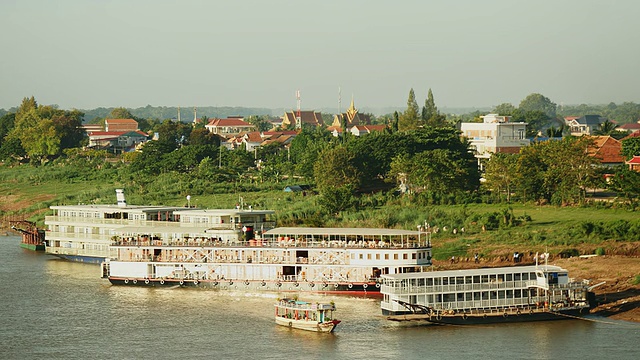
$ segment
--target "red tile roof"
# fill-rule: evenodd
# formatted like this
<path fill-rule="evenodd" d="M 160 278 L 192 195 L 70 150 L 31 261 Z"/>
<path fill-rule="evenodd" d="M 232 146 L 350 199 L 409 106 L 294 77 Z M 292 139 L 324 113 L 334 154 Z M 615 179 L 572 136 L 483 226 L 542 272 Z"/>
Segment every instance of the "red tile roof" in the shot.
<path fill-rule="evenodd" d="M 624 158 L 621 153 L 621 149 L 622 145 L 621 142 L 610 136 L 593 136 L 594 142 L 594 148 L 590 149 L 589 153 L 593 156 L 597 157 L 603 163 L 618 163 L 622 164 L 624 162 Z"/>
<path fill-rule="evenodd" d="M 640 164 L 640 156 L 633 156 L 633 158 L 627 161 L 626 160 L 626 164 Z"/>

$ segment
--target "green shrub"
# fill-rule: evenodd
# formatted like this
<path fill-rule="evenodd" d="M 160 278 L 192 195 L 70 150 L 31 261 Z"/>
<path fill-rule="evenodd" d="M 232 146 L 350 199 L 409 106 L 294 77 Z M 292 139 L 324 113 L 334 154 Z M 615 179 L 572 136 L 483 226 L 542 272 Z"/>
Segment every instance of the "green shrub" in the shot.
<path fill-rule="evenodd" d="M 598 247 L 595 252 L 596 255 L 601 256 L 605 255 L 606 252 L 605 252 L 604 248 L 600 247 Z"/>

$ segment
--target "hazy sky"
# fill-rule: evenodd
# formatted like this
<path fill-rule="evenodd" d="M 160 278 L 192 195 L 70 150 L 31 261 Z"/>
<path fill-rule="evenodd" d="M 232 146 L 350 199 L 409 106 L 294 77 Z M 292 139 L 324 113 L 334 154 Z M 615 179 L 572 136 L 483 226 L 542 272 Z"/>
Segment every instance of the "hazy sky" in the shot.
<path fill-rule="evenodd" d="M 541 0 L 397 1 L 323 0 L 319 1 L 243 0 L 0 0 L 0 109 L 19 105 L 23 97 L 33 95 L 40 104 L 57 104 L 64 109 L 77 108 L 163 106 L 231 106 L 296 108 L 295 89 L 301 92 L 303 109 L 338 107 L 338 87 L 342 88 L 342 109 L 347 107 L 353 93 L 358 108 L 405 107 L 410 88 L 414 88 L 419 105 L 423 105 L 429 88 L 433 91 L 437 107 L 490 107 L 507 101 L 517 106 L 524 97 L 537 91 L 559 104 L 640 102 L 640 31 L 638 24 L 640 1 Z"/>

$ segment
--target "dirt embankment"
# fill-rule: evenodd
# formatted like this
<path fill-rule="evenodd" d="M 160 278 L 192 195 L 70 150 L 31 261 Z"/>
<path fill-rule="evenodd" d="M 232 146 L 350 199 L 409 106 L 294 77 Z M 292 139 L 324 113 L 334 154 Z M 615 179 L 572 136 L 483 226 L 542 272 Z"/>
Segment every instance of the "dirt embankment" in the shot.
<path fill-rule="evenodd" d="M 591 285 L 601 284 L 593 289 L 599 306 L 591 310 L 591 313 L 620 320 L 640 322 L 640 284 L 633 284 L 634 280 L 640 273 L 640 258 L 636 257 L 610 256 L 598 256 L 596 257 L 584 258 L 576 257 L 564 259 L 552 259 L 548 264 L 560 266 L 568 270 L 570 277 L 579 280 L 585 279 L 590 281 Z M 439 269 L 453 269 L 506 266 L 512 266 L 514 263 L 495 260 L 482 260 L 478 265 L 472 262 L 456 262 L 452 264 L 448 262 L 437 261 L 433 264 Z"/>

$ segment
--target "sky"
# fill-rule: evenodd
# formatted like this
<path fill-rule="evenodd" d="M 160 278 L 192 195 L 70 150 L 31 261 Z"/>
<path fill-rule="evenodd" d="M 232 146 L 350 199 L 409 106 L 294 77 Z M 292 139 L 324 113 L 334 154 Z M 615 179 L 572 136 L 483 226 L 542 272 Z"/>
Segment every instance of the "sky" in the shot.
<path fill-rule="evenodd" d="M 320 1 L 248 0 L 215 1 L 200 0 L 0 0 L 0 109 L 18 106 L 24 97 L 34 96 L 39 104 L 57 104 L 61 109 L 106 107 L 181 106 L 234 106 L 296 109 L 296 90 L 300 90 L 302 110 L 331 107 L 345 109 L 353 97 L 357 108 L 406 107 L 409 91 L 413 88 L 420 106 L 431 88 L 438 108 L 491 107 L 505 102 L 516 105 L 530 93 L 541 93 L 559 105 L 640 102 L 640 31 L 637 24 L 640 0 L 593 1 L 589 0 L 471 0 L 441 1 L 324 0 Z"/>

